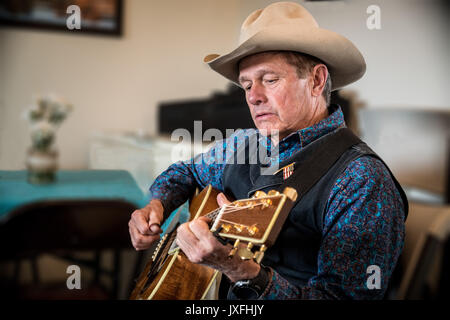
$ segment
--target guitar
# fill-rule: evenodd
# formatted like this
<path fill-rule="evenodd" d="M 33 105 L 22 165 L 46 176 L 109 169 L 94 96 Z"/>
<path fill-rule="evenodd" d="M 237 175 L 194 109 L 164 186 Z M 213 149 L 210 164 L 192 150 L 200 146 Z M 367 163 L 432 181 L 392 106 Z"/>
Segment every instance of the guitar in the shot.
<path fill-rule="evenodd" d="M 230 257 L 236 254 L 243 259 L 254 259 L 258 264 L 262 260 L 265 250 L 274 243 L 297 197 L 297 192 L 291 188 L 286 188 L 282 193 L 271 191 L 267 193 L 258 190 L 252 198 L 237 200 L 221 208 L 217 204 L 216 198 L 220 191 L 208 186 L 191 200 L 189 208 L 190 216 L 190 221 L 201 216 L 206 216 L 212 219 L 212 224 L 210 229 L 221 241 L 234 242 L 233 247 L 230 252 Z M 161 300 L 195 300 L 204 299 L 218 275 L 218 271 L 208 267 L 190 262 L 180 249 L 176 245 L 176 227 L 172 232 L 166 233 L 160 240 L 151 259 L 138 279 L 130 298 L 134 300 L 148 299 Z"/>

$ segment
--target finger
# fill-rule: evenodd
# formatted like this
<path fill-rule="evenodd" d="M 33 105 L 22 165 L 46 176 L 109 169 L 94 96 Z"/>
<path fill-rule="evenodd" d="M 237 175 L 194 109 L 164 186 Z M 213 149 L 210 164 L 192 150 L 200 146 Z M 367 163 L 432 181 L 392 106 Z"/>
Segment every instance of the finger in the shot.
<path fill-rule="evenodd" d="M 184 223 L 177 229 L 177 233 L 176 242 L 177 244 L 190 260 L 191 260 L 192 257 L 199 240 L 195 236 L 191 231 L 189 228 L 188 223 Z"/>
<path fill-rule="evenodd" d="M 159 234 L 163 232 L 159 223 L 149 223 L 149 229 L 152 234 Z"/>
<path fill-rule="evenodd" d="M 163 232 L 163 230 L 161 228 L 162 213 L 157 210 L 152 208 L 150 212 L 148 226 L 149 224 L 149 230 L 154 234 L 158 234 Z"/>
<path fill-rule="evenodd" d="M 217 250 L 222 251 L 224 247 L 219 241 L 213 234 L 210 230 L 209 225 L 205 222 L 200 219 L 196 219 L 190 223 L 190 228 L 195 237 L 198 239 L 200 245 L 204 252 L 210 254 Z"/>
<path fill-rule="evenodd" d="M 139 232 L 140 233 L 144 235 L 148 235 L 152 234 L 151 230 L 150 230 L 148 222 L 148 218 L 146 216 L 142 211 L 143 210 L 135 210 L 137 211 L 133 212 L 131 222 Z"/>
<path fill-rule="evenodd" d="M 204 219 L 197 219 L 195 220 L 194 220 L 189 223 L 189 227 L 191 231 L 195 236 L 195 237 L 201 241 L 203 240 L 207 240 L 213 235 L 210 231 L 209 225 L 206 223 Z"/>
<path fill-rule="evenodd" d="M 184 223 L 178 227 L 177 232 L 177 238 L 179 238 L 182 242 L 187 243 L 193 244 L 194 247 L 195 245 L 199 240 L 194 234 L 190 228 L 190 222 L 186 222 L 188 223 Z"/>
<path fill-rule="evenodd" d="M 136 227 L 132 225 L 131 224 L 129 228 L 131 240 L 134 247 L 138 250 L 144 250 L 150 248 L 153 243 L 158 240 L 159 240 L 159 236 L 157 235 L 142 235 Z"/>
<path fill-rule="evenodd" d="M 197 219 L 198 220 L 204 221 L 207 225 L 208 224 L 209 226 L 212 221 L 212 219 L 206 216 L 202 216 Z"/>
<path fill-rule="evenodd" d="M 222 207 L 223 206 L 231 203 L 231 201 L 229 201 L 223 193 L 219 193 L 217 196 L 217 202 L 220 207 Z"/>
<path fill-rule="evenodd" d="M 161 219 L 157 213 L 151 210 L 148 225 L 149 225 L 149 229 L 154 233 L 160 233 L 162 232 L 161 225 Z"/>
<path fill-rule="evenodd" d="M 194 249 L 191 245 L 191 244 L 185 241 L 180 237 L 177 236 L 176 241 L 177 246 L 178 246 L 190 261 L 196 263 L 199 261 L 195 260 Z"/>

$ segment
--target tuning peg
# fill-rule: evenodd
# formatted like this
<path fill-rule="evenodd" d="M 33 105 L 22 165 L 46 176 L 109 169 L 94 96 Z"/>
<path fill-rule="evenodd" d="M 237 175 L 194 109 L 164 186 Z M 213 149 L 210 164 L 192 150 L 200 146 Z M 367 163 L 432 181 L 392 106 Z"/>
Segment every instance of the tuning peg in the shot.
<path fill-rule="evenodd" d="M 280 194 L 281 193 L 275 190 L 270 190 L 268 193 L 269 196 L 275 196 Z"/>
<path fill-rule="evenodd" d="M 234 244 L 232 249 L 230 251 L 228 255 L 229 260 L 230 259 L 234 256 L 238 249 L 240 241 L 241 240 L 237 239 Z"/>
<path fill-rule="evenodd" d="M 253 198 L 262 198 L 267 196 L 267 194 L 263 191 L 262 191 L 259 190 L 255 192 L 253 196 Z"/>
<path fill-rule="evenodd" d="M 253 253 L 251 250 L 253 246 L 253 243 L 249 242 L 246 248 L 240 248 L 237 252 L 238 256 L 243 260 L 247 260 L 252 259 L 254 254 Z"/>
<path fill-rule="evenodd" d="M 227 233 L 231 230 L 232 226 L 229 224 L 222 224 L 222 226 L 221 226 L 223 231 L 227 232 Z"/>
<path fill-rule="evenodd" d="M 291 201 L 296 201 L 298 195 L 296 190 L 290 187 L 286 187 L 283 192 Z"/>
<path fill-rule="evenodd" d="M 259 231 L 258 229 L 254 224 L 253 226 L 247 227 L 247 230 L 249 234 L 253 236 L 255 234 Z"/>
<path fill-rule="evenodd" d="M 260 251 L 255 252 L 253 259 L 259 264 L 260 264 L 264 256 L 264 254 L 267 249 L 268 248 L 264 245 L 262 245 L 259 250 Z"/>
<path fill-rule="evenodd" d="M 273 204 L 273 201 L 270 199 L 264 199 L 263 201 L 262 199 L 263 208 L 266 208 Z"/>

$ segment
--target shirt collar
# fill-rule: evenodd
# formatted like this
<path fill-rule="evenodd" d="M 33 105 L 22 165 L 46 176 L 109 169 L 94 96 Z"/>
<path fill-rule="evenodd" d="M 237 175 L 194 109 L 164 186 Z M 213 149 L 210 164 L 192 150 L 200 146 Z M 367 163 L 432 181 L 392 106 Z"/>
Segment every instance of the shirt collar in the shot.
<path fill-rule="evenodd" d="M 279 152 L 295 147 L 297 149 L 301 149 L 309 144 L 314 141 L 325 135 L 334 131 L 341 127 L 345 127 L 344 116 L 340 106 L 336 104 L 331 104 L 328 108 L 329 115 L 317 123 L 311 126 L 297 131 L 291 134 L 280 141 L 279 146 Z M 270 138 L 264 137 L 266 141 L 264 144 L 270 153 Z"/>

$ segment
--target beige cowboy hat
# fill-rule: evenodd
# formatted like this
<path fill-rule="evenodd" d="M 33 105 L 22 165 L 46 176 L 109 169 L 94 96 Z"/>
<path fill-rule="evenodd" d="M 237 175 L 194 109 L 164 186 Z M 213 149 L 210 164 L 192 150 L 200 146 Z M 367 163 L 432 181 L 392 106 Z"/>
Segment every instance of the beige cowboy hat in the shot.
<path fill-rule="evenodd" d="M 226 55 L 212 54 L 207 55 L 204 60 L 213 70 L 240 86 L 238 80 L 239 73 L 238 66 L 240 60 L 249 55 L 269 51 L 294 51 L 308 54 L 320 59 L 327 65 L 332 81 L 332 91 L 356 81 L 362 77 L 366 69 L 365 61 L 361 53 L 351 41 L 336 33 L 319 27 L 312 15 L 303 7 L 297 3 L 287 2 L 276 2 L 263 9 L 257 10 L 250 14 L 242 24 L 238 47 Z"/>

